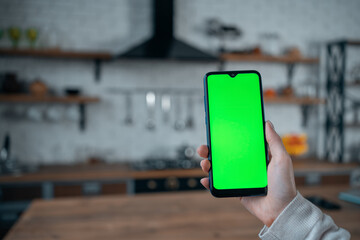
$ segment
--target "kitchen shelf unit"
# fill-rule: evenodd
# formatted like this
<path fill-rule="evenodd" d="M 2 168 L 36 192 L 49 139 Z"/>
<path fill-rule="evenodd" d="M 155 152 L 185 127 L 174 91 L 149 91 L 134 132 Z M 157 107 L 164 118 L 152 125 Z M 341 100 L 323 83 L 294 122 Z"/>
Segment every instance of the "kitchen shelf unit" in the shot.
<path fill-rule="evenodd" d="M 0 94 L 0 103 L 24 103 L 33 104 L 40 103 L 63 104 L 78 104 L 80 116 L 79 121 L 79 126 L 81 130 L 85 130 L 86 126 L 86 104 L 95 103 L 100 102 L 100 98 L 96 97 L 82 96 L 55 96 L 47 95 L 41 96 L 26 94 Z"/>
<path fill-rule="evenodd" d="M 103 52 L 81 51 L 66 51 L 58 49 L 20 49 L 4 48 L 0 48 L 0 56 L 15 57 L 33 57 L 42 58 L 65 59 L 91 60 L 94 61 L 94 70 L 95 80 L 99 81 L 101 72 L 101 63 L 104 61 L 110 61 L 114 57 L 108 52 Z"/>
<path fill-rule="evenodd" d="M 355 87 L 359 86 L 358 83 L 351 83 L 347 84 L 345 80 L 346 70 L 346 61 L 347 55 L 346 50 L 350 47 L 360 47 L 360 40 L 354 40 L 345 39 L 337 41 L 330 42 L 327 44 L 326 55 L 326 91 L 327 95 L 326 118 L 326 137 L 325 148 L 326 158 L 333 162 L 344 162 L 344 133 L 345 127 L 357 127 L 357 124 L 345 124 L 344 120 L 345 108 L 345 87 Z"/>

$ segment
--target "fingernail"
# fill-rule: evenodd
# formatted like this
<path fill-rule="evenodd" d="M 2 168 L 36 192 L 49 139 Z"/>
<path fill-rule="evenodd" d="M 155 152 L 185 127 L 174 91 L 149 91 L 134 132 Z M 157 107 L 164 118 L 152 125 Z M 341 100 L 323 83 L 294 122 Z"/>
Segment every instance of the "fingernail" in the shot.
<path fill-rule="evenodd" d="M 275 131 L 275 128 L 273 124 L 269 119 L 268 121 L 269 123 L 273 130 L 274 129 Z"/>

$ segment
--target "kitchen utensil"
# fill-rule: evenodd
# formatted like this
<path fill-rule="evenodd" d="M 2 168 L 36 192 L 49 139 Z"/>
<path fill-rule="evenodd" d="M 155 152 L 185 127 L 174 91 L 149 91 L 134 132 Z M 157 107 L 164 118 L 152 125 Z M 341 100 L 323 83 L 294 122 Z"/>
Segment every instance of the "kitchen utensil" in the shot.
<path fill-rule="evenodd" d="M 154 116 L 155 114 L 155 110 L 156 96 L 154 92 L 150 91 L 148 92 L 147 92 L 145 97 L 146 99 L 146 103 L 148 115 L 148 117 L 146 121 L 146 128 L 149 130 L 155 130 L 156 125 L 155 124 Z"/>
<path fill-rule="evenodd" d="M 10 172 L 14 169 L 15 165 L 14 161 L 12 161 L 10 153 L 11 141 L 9 133 L 5 133 L 7 134 L 5 135 L 2 148 L 0 150 L 0 174 L 2 173 L 6 173 Z"/>
<path fill-rule="evenodd" d="M 181 99 L 181 95 L 179 95 L 176 99 L 174 106 L 175 114 L 175 118 L 174 129 L 178 131 L 181 131 L 185 129 L 186 125 L 185 121 L 182 118 L 182 112 Z"/>
<path fill-rule="evenodd" d="M 194 102 L 191 96 L 189 96 L 187 100 L 187 115 L 186 124 L 186 128 L 191 129 L 195 128 L 194 127 L 194 119 L 193 114 Z"/>
<path fill-rule="evenodd" d="M 127 92 L 125 95 L 125 110 L 126 108 L 124 123 L 126 125 L 132 125 L 133 123 L 132 111 L 133 105 L 131 96 L 130 92 Z"/>
<path fill-rule="evenodd" d="M 10 157 L 10 146 L 11 144 L 9 132 L 8 134 L 7 132 L 4 138 L 3 146 L 0 151 L 0 162 L 4 162 L 8 160 Z"/>
<path fill-rule="evenodd" d="M 163 94 L 161 98 L 161 105 L 163 120 L 164 123 L 167 123 L 169 121 L 169 117 L 171 108 L 171 98 L 169 94 Z"/>

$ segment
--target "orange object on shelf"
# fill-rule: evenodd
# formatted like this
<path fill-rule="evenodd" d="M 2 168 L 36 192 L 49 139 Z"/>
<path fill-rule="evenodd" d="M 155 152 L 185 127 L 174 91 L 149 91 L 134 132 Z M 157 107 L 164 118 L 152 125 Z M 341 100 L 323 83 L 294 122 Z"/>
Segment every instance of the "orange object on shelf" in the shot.
<path fill-rule="evenodd" d="M 39 96 L 43 96 L 48 94 L 48 86 L 47 88 L 46 84 L 39 80 L 34 80 L 30 85 L 29 89 L 31 94 L 34 95 Z"/>
<path fill-rule="evenodd" d="M 286 56 L 288 56 L 300 59 L 301 57 L 302 59 L 302 55 L 300 50 L 298 49 L 300 48 L 295 47 L 293 47 L 286 50 Z"/>
<path fill-rule="evenodd" d="M 281 87 L 280 94 L 283 96 L 288 96 L 286 97 L 293 96 L 294 96 L 294 91 L 292 87 L 291 86 L 287 86 L 282 88 Z"/>
<path fill-rule="evenodd" d="M 299 156 L 306 153 L 308 151 L 307 136 L 306 134 L 286 134 L 282 136 L 282 140 L 287 151 L 290 155 L 295 156 Z"/>
<path fill-rule="evenodd" d="M 269 88 L 264 91 L 264 96 L 267 97 L 276 97 L 277 95 L 276 90 L 272 88 Z"/>

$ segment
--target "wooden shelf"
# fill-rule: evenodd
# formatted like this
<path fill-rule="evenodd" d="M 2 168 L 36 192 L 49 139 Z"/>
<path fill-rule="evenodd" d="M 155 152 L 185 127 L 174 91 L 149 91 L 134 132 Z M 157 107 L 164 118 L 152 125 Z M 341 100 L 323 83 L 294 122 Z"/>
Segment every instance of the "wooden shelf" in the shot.
<path fill-rule="evenodd" d="M 315 64 L 319 62 L 319 58 L 300 58 L 289 56 L 270 56 L 259 54 L 247 54 L 229 53 L 225 53 L 220 56 L 221 61 L 222 60 L 227 61 L 234 61 L 255 62 L 264 62 L 285 63 L 290 63 L 288 64 L 294 63 Z"/>
<path fill-rule="evenodd" d="M 56 58 L 79 59 L 89 59 L 91 60 L 95 59 L 104 60 L 108 60 L 112 59 L 112 55 L 110 53 L 106 52 L 96 52 L 74 51 L 63 51 L 59 49 L 18 49 L 0 48 L 0 56 L 2 55 L 13 56 L 18 56 L 41 57 Z"/>
<path fill-rule="evenodd" d="M 326 100 L 318 98 L 302 97 L 264 97 L 264 102 L 268 104 L 290 104 L 307 105 L 311 105 L 324 104 Z"/>
<path fill-rule="evenodd" d="M 347 44 L 357 46 L 355 45 L 359 46 L 360 44 L 360 40 L 356 40 L 355 39 L 351 40 L 346 40 L 346 42 Z"/>
<path fill-rule="evenodd" d="M 0 102 L 27 103 L 62 103 L 66 104 L 75 103 L 79 104 L 92 103 L 98 102 L 101 100 L 97 97 L 79 96 L 40 96 L 21 94 L 8 94 L 6 95 L 0 95 Z"/>

